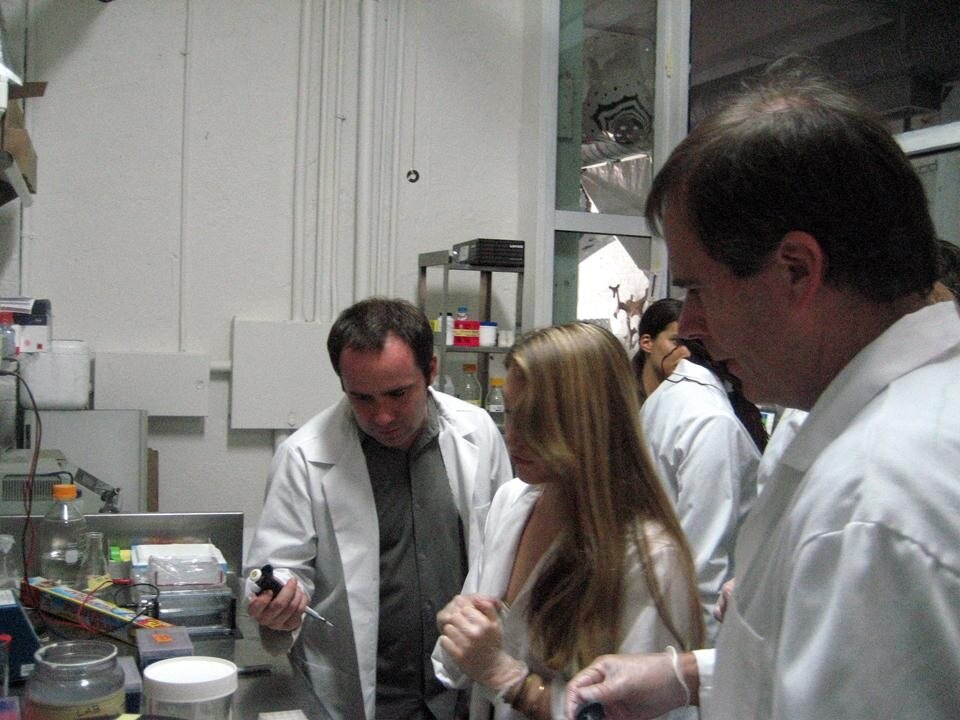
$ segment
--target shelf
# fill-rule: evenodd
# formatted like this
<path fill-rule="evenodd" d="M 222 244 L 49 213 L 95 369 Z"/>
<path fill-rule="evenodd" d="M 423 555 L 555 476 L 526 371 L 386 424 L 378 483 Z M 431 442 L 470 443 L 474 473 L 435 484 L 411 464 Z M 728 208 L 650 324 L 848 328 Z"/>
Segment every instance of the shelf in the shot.
<path fill-rule="evenodd" d="M 510 347 L 488 346 L 476 346 L 472 347 L 444 345 L 446 354 L 457 353 L 465 354 L 476 353 L 499 354 L 505 354 L 509 351 Z M 438 349 L 442 346 L 439 344 L 434 345 Z"/>
<path fill-rule="evenodd" d="M 449 278 L 451 270 L 479 273 L 478 302 L 474 319 L 482 321 L 491 320 L 492 290 L 493 277 L 497 274 L 512 274 L 516 276 L 515 307 L 515 325 L 513 329 L 517 336 L 521 334 L 524 267 L 475 265 L 455 262 L 450 251 L 443 250 L 418 254 L 418 303 L 420 308 L 426 312 L 427 288 L 427 270 L 435 267 L 442 276 L 440 300 L 440 313 L 450 314 L 453 309 L 449 307 Z M 492 356 L 504 356 L 510 349 L 506 347 L 490 346 L 456 346 L 435 342 L 438 372 L 441 378 L 446 374 L 448 363 L 452 361 L 451 355 L 476 355 L 477 375 L 482 385 L 486 389 L 488 377 L 488 362 Z"/>
<path fill-rule="evenodd" d="M 435 251 L 437 252 L 423 253 L 418 256 L 418 263 L 420 268 L 435 267 L 446 267 L 451 270 L 510 273 L 524 274 L 524 266 L 495 266 L 470 264 L 453 262 L 449 251 Z"/>

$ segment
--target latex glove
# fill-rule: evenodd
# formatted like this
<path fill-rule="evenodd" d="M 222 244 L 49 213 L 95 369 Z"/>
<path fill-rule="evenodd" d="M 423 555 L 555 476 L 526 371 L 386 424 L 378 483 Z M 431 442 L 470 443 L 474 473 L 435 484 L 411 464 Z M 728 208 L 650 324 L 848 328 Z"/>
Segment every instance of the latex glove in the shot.
<path fill-rule="evenodd" d="M 296 578 L 287 570 L 280 568 L 273 571 L 278 580 L 285 581 L 283 589 L 274 597 L 273 591 L 267 590 L 258 595 L 259 587 L 248 578 L 245 582 L 245 594 L 248 600 L 247 609 L 248 615 L 258 623 L 274 630 L 285 631 L 294 631 L 300 627 L 304 610 L 309 602 L 309 598 L 301 588 Z"/>
<path fill-rule="evenodd" d="M 712 616 L 720 622 L 722 622 L 732 594 L 735 584 L 735 578 L 732 579 L 723 584 L 716 603 L 712 611 Z"/>
<path fill-rule="evenodd" d="M 683 706 L 687 696 L 674 673 L 670 656 L 665 653 L 635 655 L 606 655 L 598 658 L 572 678 L 566 688 L 566 716 L 572 720 L 578 708 L 587 702 L 596 701 L 603 703 L 606 720 L 644 720 L 657 717 L 673 709 Z"/>
<path fill-rule="evenodd" d="M 499 601 L 488 596 L 472 595 L 457 595 L 438 613 L 437 620 L 440 646 L 465 674 L 488 690 L 488 698 L 503 699 L 503 693 L 524 679 L 528 671 L 526 664 L 507 654 L 503 649 L 502 626 L 499 617 Z"/>

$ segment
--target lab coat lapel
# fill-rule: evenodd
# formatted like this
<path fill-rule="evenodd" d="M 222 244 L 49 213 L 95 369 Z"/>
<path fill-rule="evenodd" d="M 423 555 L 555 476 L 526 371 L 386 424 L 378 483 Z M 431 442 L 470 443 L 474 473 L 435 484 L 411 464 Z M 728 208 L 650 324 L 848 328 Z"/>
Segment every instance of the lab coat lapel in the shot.
<path fill-rule="evenodd" d="M 322 483 L 340 553 L 360 674 L 362 692 L 366 701 L 375 688 L 379 603 L 379 530 L 376 515 L 375 503 L 364 456 L 355 427 L 353 431 L 342 434 L 339 456 L 330 471 L 324 477 Z"/>
<path fill-rule="evenodd" d="M 475 546 L 480 536 L 480 528 L 474 527 L 475 515 L 472 511 L 474 504 L 473 498 L 479 464 L 479 449 L 474 439 L 472 427 L 464 427 L 455 416 L 444 414 L 438 404 L 440 428 L 438 441 L 451 493 L 458 508 L 466 535 L 468 550 L 468 557 L 471 565 L 475 559 Z"/>

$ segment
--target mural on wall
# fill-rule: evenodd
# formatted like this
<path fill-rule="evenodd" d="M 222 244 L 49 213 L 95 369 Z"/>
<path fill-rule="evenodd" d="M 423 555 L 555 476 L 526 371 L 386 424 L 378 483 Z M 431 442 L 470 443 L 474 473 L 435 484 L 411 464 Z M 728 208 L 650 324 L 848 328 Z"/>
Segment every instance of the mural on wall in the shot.
<path fill-rule="evenodd" d="M 628 353 L 632 355 L 638 348 L 637 328 L 643 311 L 655 288 L 655 279 L 643 266 L 641 255 L 641 239 L 604 235 L 585 235 L 581 238 L 577 294 L 577 317 L 607 328 L 620 339 Z"/>

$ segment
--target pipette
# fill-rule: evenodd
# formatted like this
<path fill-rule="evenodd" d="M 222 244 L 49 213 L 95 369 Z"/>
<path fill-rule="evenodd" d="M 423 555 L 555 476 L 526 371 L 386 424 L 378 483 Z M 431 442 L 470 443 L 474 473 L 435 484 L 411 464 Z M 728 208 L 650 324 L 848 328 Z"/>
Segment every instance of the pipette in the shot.
<path fill-rule="evenodd" d="M 283 588 L 283 584 L 273 575 L 273 568 L 271 564 L 267 564 L 258 569 L 254 569 L 250 572 L 249 579 L 257 585 L 259 589 L 258 595 L 263 592 L 268 590 L 272 591 L 275 597 Z M 328 626 L 333 627 L 332 623 L 317 612 L 312 607 L 306 606 L 304 612 L 308 615 L 327 624 Z"/>

